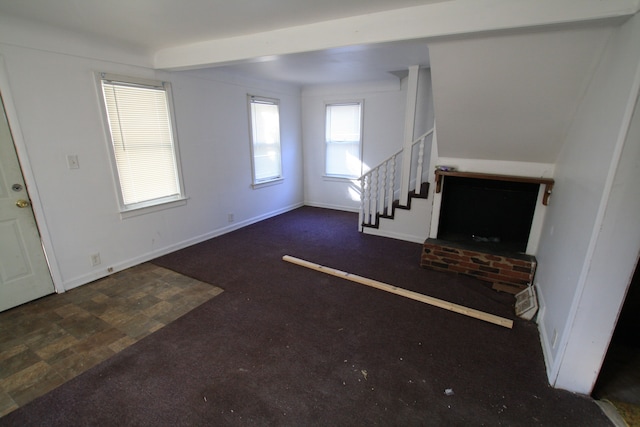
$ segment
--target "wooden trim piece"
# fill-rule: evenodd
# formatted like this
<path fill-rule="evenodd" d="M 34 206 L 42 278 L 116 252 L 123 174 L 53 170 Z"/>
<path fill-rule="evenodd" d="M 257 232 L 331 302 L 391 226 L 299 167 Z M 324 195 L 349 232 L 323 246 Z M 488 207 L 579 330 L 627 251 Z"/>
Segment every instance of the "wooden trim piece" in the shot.
<path fill-rule="evenodd" d="M 545 190 L 543 198 L 543 205 L 548 205 L 548 200 L 554 185 L 554 180 L 550 178 L 541 178 L 505 175 L 470 172 L 435 170 L 436 188 L 435 193 L 441 193 L 442 182 L 443 176 L 452 176 L 476 179 L 481 179 L 503 181 L 543 184 L 545 185 Z"/>
<path fill-rule="evenodd" d="M 381 282 L 328 267 L 317 264 L 287 255 L 285 255 L 282 260 L 314 270 L 358 283 L 408 298 L 444 309 L 491 323 L 511 329 L 513 326 L 513 321 L 508 319 L 456 304 L 418 293 Z"/>

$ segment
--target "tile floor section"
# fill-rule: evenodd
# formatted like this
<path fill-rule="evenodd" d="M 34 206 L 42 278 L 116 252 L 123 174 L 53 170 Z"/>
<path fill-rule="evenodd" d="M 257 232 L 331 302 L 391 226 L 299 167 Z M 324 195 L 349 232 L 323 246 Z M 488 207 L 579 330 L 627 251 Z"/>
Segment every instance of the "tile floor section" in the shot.
<path fill-rule="evenodd" d="M 4 312 L 0 313 L 0 417 L 5 415 L 71 379 L 122 350 L 221 293 L 221 289 L 149 263 L 146 263 L 61 294 L 55 294 Z"/>

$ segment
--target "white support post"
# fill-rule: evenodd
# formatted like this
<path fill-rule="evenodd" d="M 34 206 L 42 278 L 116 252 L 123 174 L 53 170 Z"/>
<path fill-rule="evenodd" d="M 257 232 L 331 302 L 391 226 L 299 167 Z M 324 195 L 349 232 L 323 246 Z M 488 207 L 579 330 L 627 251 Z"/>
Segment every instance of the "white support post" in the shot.
<path fill-rule="evenodd" d="M 423 172 L 424 147 L 426 137 L 423 136 L 419 143 L 419 150 L 418 155 L 416 172 L 415 181 L 415 195 L 419 195 L 421 191 L 422 178 Z"/>
<path fill-rule="evenodd" d="M 409 66 L 409 71 L 407 89 L 407 95 L 405 113 L 405 118 L 402 161 L 401 182 L 399 199 L 401 205 L 406 206 L 408 203 L 408 195 L 410 183 L 411 167 L 411 148 L 414 135 L 417 96 L 419 72 L 420 65 Z"/>
<path fill-rule="evenodd" d="M 371 217 L 370 224 L 375 224 L 376 214 L 377 214 L 378 196 L 377 198 L 378 192 L 378 169 L 373 169 L 371 173 L 372 178 L 371 193 Z"/>
<path fill-rule="evenodd" d="M 361 233 L 363 230 L 363 226 L 362 226 L 364 219 L 364 211 L 365 195 L 364 190 L 365 192 L 365 178 L 363 175 L 360 180 L 360 207 L 359 214 L 358 229 Z"/>
<path fill-rule="evenodd" d="M 379 182 L 379 187 L 378 193 L 379 195 L 378 208 L 377 210 L 380 215 L 384 214 L 385 201 L 386 181 L 387 172 L 386 163 L 381 163 L 379 170 L 379 176 L 378 180 Z"/>

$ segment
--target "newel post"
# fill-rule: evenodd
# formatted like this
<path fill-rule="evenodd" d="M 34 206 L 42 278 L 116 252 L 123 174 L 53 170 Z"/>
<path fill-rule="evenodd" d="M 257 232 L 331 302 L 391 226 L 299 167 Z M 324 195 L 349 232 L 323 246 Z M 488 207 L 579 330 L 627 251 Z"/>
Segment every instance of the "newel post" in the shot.
<path fill-rule="evenodd" d="M 399 201 L 400 205 L 406 206 L 408 203 L 408 196 L 410 183 L 412 146 L 415 124 L 417 95 L 419 74 L 419 65 L 409 66 L 409 71 L 407 89 L 403 145 L 401 179 Z"/>

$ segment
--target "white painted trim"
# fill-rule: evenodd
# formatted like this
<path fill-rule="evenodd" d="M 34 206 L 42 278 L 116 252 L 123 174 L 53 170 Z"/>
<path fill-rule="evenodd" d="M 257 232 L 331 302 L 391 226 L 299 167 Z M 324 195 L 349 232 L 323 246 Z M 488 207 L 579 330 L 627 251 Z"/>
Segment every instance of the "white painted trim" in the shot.
<path fill-rule="evenodd" d="M 409 191 L 411 175 L 412 155 L 412 149 L 414 138 L 414 131 L 415 127 L 418 84 L 420 65 L 413 65 L 409 67 L 409 74 L 407 80 L 407 88 L 405 104 L 405 119 L 403 137 L 403 148 L 401 164 L 400 191 L 399 204 L 405 207 L 408 203 Z"/>
<path fill-rule="evenodd" d="M 530 231 L 525 252 L 529 254 L 535 255 L 537 252 L 544 222 L 544 219 L 548 208 L 543 203 L 543 199 L 546 192 L 546 185 L 542 184 L 539 187 L 538 195 L 536 200 L 536 204 L 534 209 L 534 213 L 531 224 Z M 551 199 L 549 199 L 549 203 L 551 203 Z"/>
<path fill-rule="evenodd" d="M 469 171 L 481 173 L 494 173 L 508 175 L 532 177 L 552 178 L 555 168 L 554 164 L 541 163 L 508 161 L 486 160 L 442 157 L 438 159 L 437 164 L 455 167 L 459 171 Z M 526 254 L 535 254 L 537 251 L 547 209 L 542 203 L 545 190 L 545 185 L 540 185 L 526 250 Z M 433 208 L 429 237 L 432 238 L 437 238 L 438 227 L 442 200 L 442 193 L 434 193 Z M 443 180 L 444 187 L 446 180 Z"/>
<path fill-rule="evenodd" d="M 528 177 L 553 178 L 556 165 L 549 163 L 523 162 L 519 161 L 488 160 L 482 159 L 454 158 L 450 157 L 440 157 L 437 164 L 440 165 L 455 167 L 457 171 L 520 176 Z"/>
<path fill-rule="evenodd" d="M 401 79 L 395 81 L 363 82 L 348 82 L 350 83 L 304 86 L 301 90 L 302 97 L 311 96 L 326 96 L 343 97 L 352 94 L 357 98 L 358 94 L 365 93 L 371 94 L 378 93 L 397 92 L 402 90 Z"/>
<path fill-rule="evenodd" d="M 124 220 L 130 218 L 164 210 L 186 205 L 188 198 L 186 197 L 181 197 L 176 200 L 172 200 L 148 206 L 134 208 L 120 211 L 120 218 Z"/>
<path fill-rule="evenodd" d="M 354 99 L 343 99 L 337 100 L 325 99 L 324 104 L 324 123 L 325 123 L 323 136 L 324 140 L 324 145 L 323 180 L 356 181 L 363 175 L 364 164 L 363 160 L 364 156 L 364 136 L 365 98 L 356 98 Z M 360 168 L 358 176 L 344 175 L 335 175 L 327 174 L 327 152 L 328 145 L 326 132 L 327 110 L 329 106 L 352 105 L 358 104 L 360 108 L 360 131 L 359 148 L 358 146 Z"/>
<path fill-rule="evenodd" d="M 420 236 L 412 235 L 385 230 L 365 227 L 363 227 L 362 232 L 365 234 L 396 239 L 399 240 L 422 244 L 424 243 L 427 237 L 425 236 Z"/>
<path fill-rule="evenodd" d="M 545 323 L 546 305 L 543 293 L 539 292 L 539 286 L 536 281 L 534 285 L 536 289 L 536 294 L 538 301 L 539 310 L 537 314 L 536 321 L 538 327 L 538 331 L 540 335 L 541 344 L 546 371 L 548 379 L 551 375 L 554 359 L 552 351 L 553 347 L 545 328 L 543 327 Z"/>
<path fill-rule="evenodd" d="M 459 0 L 435 3 L 331 20 L 222 39 L 209 40 L 159 50 L 155 53 L 154 68 L 177 70 L 202 67 L 215 64 L 224 65 L 266 56 L 288 54 L 365 44 L 417 39 L 430 39 L 521 28 L 535 28 L 541 26 L 567 24 L 584 21 L 619 20 L 632 15 L 638 10 L 638 0 L 591 0 L 569 1 L 545 0 Z"/>
<path fill-rule="evenodd" d="M 433 203 L 431 221 L 429 233 L 429 238 L 437 238 L 442 200 L 442 192 L 436 193 L 434 188 L 433 197 Z"/>
<path fill-rule="evenodd" d="M 112 274 L 154 259 L 159 257 L 176 251 L 205 241 L 228 233 L 261 221 L 290 211 L 304 206 L 304 203 L 297 203 L 286 207 L 273 211 L 224 227 L 215 230 L 175 244 L 153 251 L 144 254 L 104 268 L 69 280 L 64 283 L 64 289 L 69 290 L 102 278 Z"/>
<path fill-rule="evenodd" d="M 322 203 L 318 203 L 309 201 L 305 201 L 303 205 L 314 207 L 329 209 L 358 213 L 360 209 L 359 207 L 346 206 Z"/>
<path fill-rule="evenodd" d="M 282 134 L 281 128 L 280 99 L 276 98 L 247 93 L 247 112 L 250 149 L 251 171 L 252 181 L 251 185 L 254 190 L 265 187 L 282 183 L 284 179 L 283 175 Z M 256 142 L 254 139 L 254 125 L 255 127 L 253 108 L 253 104 L 259 104 L 276 106 L 278 114 L 278 133 L 279 169 L 279 176 L 269 178 L 262 180 L 256 179 L 256 167 L 255 148 Z"/>
<path fill-rule="evenodd" d="M 109 153 L 112 175 L 120 212 L 121 220 L 186 204 L 188 198 L 185 191 L 176 118 L 174 108 L 174 102 L 171 82 L 134 76 L 128 76 L 98 71 L 94 71 L 94 76 L 102 121 L 102 127 L 104 132 Z M 113 140 L 109 123 L 109 115 L 104 92 L 103 82 L 127 83 L 135 85 L 149 86 L 164 92 L 169 116 L 169 123 L 173 140 L 173 153 L 176 165 L 176 172 L 178 180 L 179 193 L 176 198 L 172 196 L 126 205 L 124 198 L 121 178 L 118 168 Z"/>
<path fill-rule="evenodd" d="M 549 378 L 549 383 L 556 387 L 561 368 L 575 322 L 585 288 L 588 275 L 604 221 L 604 217 L 608 207 L 608 202 L 610 198 L 615 177 L 617 173 L 622 153 L 631 124 L 637 100 L 640 95 L 640 63 L 638 63 L 622 121 L 614 148 L 596 218 L 583 264 L 574 296 L 565 325 L 560 336 L 559 348 Z"/>
<path fill-rule="evenodd" d="M 29 159 L 27 147 L 21 130 L 20 123 L 13 99 L 8 71 L 3 57 L 0 53 L 0 90 L 4 104 L 6 115 L 13 138 L 13 140 L 22 170 L 24 180 L 27 186 L 37 226 L 40 233 L 43 248 L 49 267 L 55 290 L 58 293 L 64 292 L 63 280 L 53 247 L 53 244 L 47 223 L 45 213 L 31 165 Z"/>

